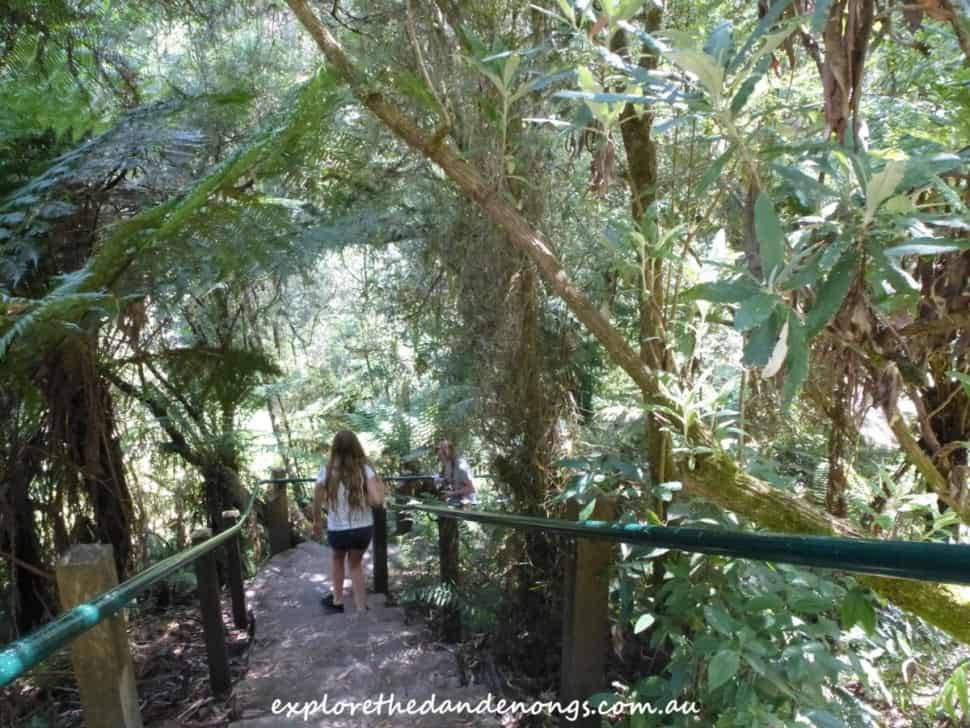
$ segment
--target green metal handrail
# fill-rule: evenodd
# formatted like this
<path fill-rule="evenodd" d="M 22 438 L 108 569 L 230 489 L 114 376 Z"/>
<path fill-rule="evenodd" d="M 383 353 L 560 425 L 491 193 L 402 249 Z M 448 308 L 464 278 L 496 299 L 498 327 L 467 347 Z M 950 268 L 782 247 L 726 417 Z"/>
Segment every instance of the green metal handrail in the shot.
<path fill-rule="evenodd" d="M 477 522 L 489 525 L 538 530 L 579 538 L 634 544 L 751 559 L 926 581 L 970 584 L 970 546 L 883 540 L 745 533 L 718 529 L 666 527 L 637 524 L 618 524 L 599 521 L 572 521 L 458 509 L 412 500 L 405 503 L 388 503 L 388 509 L 426 512 L 440 517 Z M 56 650 L 122 609 L 136 596 L 160 580 L 222 545 L 237 534 L 250 514 L 258 494 L 255 490 L 243 514 L 234 525 L 202 543 L 161 561 L 116 587 L 76 607 L 52 622 L 0 651 L 0 688 L 5 686 Z M 292 478 L 259 481 L 264 483 L 309 482 L 313 480 Z"/>
<path fill-rule="evenodd" d="M 201 543 L 169 557 L 155 564 L 117 586 L 77 606 L 43 627 L 12 643 L 0 651 L 0 688 L 5 686 L 58 649 L 121 610 L 139 594 L 170 574 L 192 563 L 205 554 L 219 547 L 238 534 L 251 512 L 259 491 L 254 490 L 246 509 L 234 525 Z"/>
<path fill-rule="evenodd" d="M 570 521 L 460 509 L 426 504 L 420 500 L 388 505 L 392 509 L 425 512 L 443 517 L 522 529 L 540 530 L 579 538 L 617 542 L 750 559 L 925 581 L 970 584 L 970 545 L 809 536 L 747 533 L 718 529 L 655 526 L 639 524 L 618 524 L 599 521 Z"/>

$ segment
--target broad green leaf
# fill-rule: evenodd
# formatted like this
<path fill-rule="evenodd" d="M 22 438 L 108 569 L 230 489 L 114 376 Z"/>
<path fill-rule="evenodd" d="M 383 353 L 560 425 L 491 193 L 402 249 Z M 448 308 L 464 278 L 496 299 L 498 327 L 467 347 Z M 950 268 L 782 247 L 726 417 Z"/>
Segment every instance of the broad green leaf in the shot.
<path fill-rule="evenodd" d="M 735 676 L 739 668 L 739 655 L 736 651 L 730 650 L 722 650 L 713 657 L 708 667 L 708 689 L 713 691 Z"/>
<path fill-rule="evenodd" d="M 737 627 L 736 622 L 725 612 L 717 606 L 708 605 L 703 608 L 706 622 L 717 631 L 724 635 L 729 637 L 734 634 Z"/>
<path fill-rule="evenodd" d="M 740 278 L 739 279 L 719 281 L 698 284 L 684 292 L 683 296 L 688 300 L 705 300 L 717 303 L 735 303 L 740 302 L 758 293 L 761 289 L 750 279 Z"/>
<path fill-rule="evenodd" d="M 970 690 L 968 690 L 968 682 L 970 682 L 970 676 L 968 676 L 968 666 L 970 663 L 965 663 L 954 672 L 953 679 L 955 683 L 955 688 L 962 710 L 964 719 L 970 720 Z"/>
<path fill-rule="evenodd" d="M 866 207 L 864 217 L 864 224 L 868 225 L 874 218 L 876 211 L 880 205 L 894 194 L 905 173 L 906 163 L 901 161 L 889 160 L 881 171 L 872 175 L 866 187 Z"/>
<path fill-rule="evenodd" d="M 835 191 L 798 169 L 788 165 L 774 163 L 770 167 L 788 182 L 794 189 L 799 196 L 799 200 L 804 204 L 814 204 L 821 197 L 838 195 Z"/>
<path fill-rule="evenodd" d="M 816 300 L 812 307 L 807 313 L 805 319 L 805 332 L 808 339 L 813 338 L 824 328 L 840 308 L 851 287 L 857 271 L 857 256 L 851 252 L 842 257 L 838 264 L 833 268 L 825 282 L 817 291 Z"/>
<path fill-rule="evenodd" d="M 862 614 L 866 601 L 864 593 L 857 589 L 852 589 L 846 595 L 841 606 L 841 618 L 843 628 L 847 630 L 852 628 L 857 623 L 861 624 L 863 620 Z"/>
<path fill-rule="evenodd" d="M 780 331 L 769 358 L 762 371 L 762 377 L 769 378 L 775 375 L 781 368 L 787 356 L 788 348 L 788 338 L 789 322 L 787 318 Z"/>
<path fill-rule="evenodd" d="M 767 33 L 770 28 L 776 24 L 786 8 L 791 4 L 792 0 L 775 0 L 761 19 L 741 49 L 732 61 L 731 66 L 729 70 L 734 71 L 746 60 L 747 55 L 761 37 Z"/>
<path fill-rule="evenodd" d="M 892 214 L 911 214 L 916 212 L 917 208 L 909 197 L 903 194 L 897 194 L 888 199 L 884 204 L 884 210 Z"/>
<path fill-rule="evenodd" d="M 682 50 L 667 51 L 667 56 L 675 64 L 696 76 L 700 82 L 716 102 L 721 96 L 723 90 L 724 70 L 712 57 L 696 49 L 686 49 Z"/>
<path fill-rule="evenodd" d="M 731 146 L 713 162 L 707 169 L 699 184 L 697 194 L 701 195 L 715 182 L 720 178 L 720 175 L 726 164 L 732 157 L 735 151 L 735 147 Z"/>
<path fill-rule="evenodd" d="M 631 20 L 639 12 L 646 0 L 620 0 L 613 12 L 609 14 L 609 20 L 611 24 L 616 24 L 620 22 Z"/>
<path fill-rule="evenodd" d="M 772 273 L 784 264 L 785 250 L 785 238 L 771 199 L 762 191 L 758 196 L 755 206 L 755 231 L 760 247 L 760 254 L 765 280 L 769 280 Z"/>
<path fill-rule="evenodd" d="M 812 593 L 803 593 L 789 601 L 792 611 L 808 614 L 817 614 L 825 611 L 829 609 L 833 606 L 832 602 Z"/>
<path fill-rule="evenodd" d="M 512 82 L 516 72 L 520 65 L 521 61 L 521 56 L 517 54 L 511 54 L 506 60 L 503 69 L 503 80 L 505 88 L 507 89 L 511 88 Z"/>
<path fill-rule="evenodd" d="M 592 515 L 595 509 L 596 504 L 596 500 L 594 497 L 590 502 L 586 504 L 580 512 L 578 516 L 578 520 L 583 521 L 588 520 Z"/>
<path fill-rule="evenodd" d="M 727 20 L 722 20 L 711 32 L 703 48 L 704 53 L 711 57 L 721 66 L 727 66 L 733 47 L 732 23 Z"/>
<path fill-rule="evenodd" d="M 798 18 L 786 23 L 782 29 L 766 36 L 765 41 L 755 54 L 751 57 L 751 63 L 757 63 L 766 57 L 770 57 L 784 42 L 798 26 Z"/>
<path fill-rule="evenodd" d="M 788 407 L 807 378 L 809 370 L 809 353 L 808 340 L 805 328 L 795 315 L 791 313 L 789 321 L 787 364 L 785 379 L 782 392 L 783 407 Z"/>
<path fill-rule="evenodd" d="M 810 710 L 805 713 L 804 717 L 810 721 L 810 725 L 816 728 L 848 728 L 847 724 L 830 712 L 821 710 Z"/>
<path fill-rule="evenodd" d="M 765 75 L 770 68 L 772 59 L 770 55 L 762 58 L 749 76 L 744 81 L 732 100 L 730 108 L 733 114 L 738 114 L 743 108 L 752 94 L 758 83 Z"/>
<path fill-rule="evenodd" d="M 771 666 L 756 656 L 746 652 L 743 655 L 744 659 L 752 668 L 756 673 L 767 680 L 782 693 L 792 698 L 796 697 L 795 693 L 789 688 L 781 673 L 775 668 Z"/>
<path fill-rule="evenodd" d="M 574 22 L 575 16 L 574 16 L 572 4 L 567 0 L 558 0 L 559 6 L 565 18 L 569 20 L 570 22 Z"/>
<path fill-rule="evenodd" d="M 926 255 L 935 255 L 970 250 L 970 240 L 956 240 L 952 239 L 924 237 L 925 238 L 914 238 L 904 244 L 887 248 L 884 251 L 887 256 L 896 257 L 915 255 L 919 256 Z"/>
<path fill-rule="evenodd" d="M 767 321 L 752 332 L 744 348 L 743 363 L 748 366 L 763 367 L 768 361 L 776 342 L 781 324 L 781 317 L 776 313 Z"/>
<path fill-rule="evenodd" d="M 638 618 L 634 628 L 634 633 L 638 634 L 648 629 L 656 620 L 655 615 L 648 613 L 644 613 Z"/>
<path fill-rule="evenodd" d="M 768 293 L 760 293 L 743 301 L 735 313 L 734 328 L 740 332 L 745 332 L 761 324 L 770 317 L 779 302 L 777 297 Z"/>
<path fill-rule="evenodd" d="M 623 103 L 610 103 L 611 95 L 605 94 L 599 83 L 595 80 L 591 71 L 586 66 L 578 66 L 577 71 L 577 77 L 580 87 L 584 93 L 585 103 L 603 126 L 609 128 L 618 116 Z M 561 92 L 556 95 L 564 95 L 569 92 Z"/>

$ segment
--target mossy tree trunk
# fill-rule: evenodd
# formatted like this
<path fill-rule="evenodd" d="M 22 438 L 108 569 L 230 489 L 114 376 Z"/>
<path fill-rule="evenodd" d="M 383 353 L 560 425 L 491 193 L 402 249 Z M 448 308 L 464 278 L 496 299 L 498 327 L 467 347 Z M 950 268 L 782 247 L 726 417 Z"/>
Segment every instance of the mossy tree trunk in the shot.
<path fill-rule="evenodd" d="M 289 6 L 311 35 L 326 58 L 348 83 L 358 99 L 404 142 L 436 164 L 484 214 L 507 233 L 508 240 L 532 260 L 547 286 L 565 301 L 573 313 L 598 340 L 616 364 L 622 368 L 641 389 L 650 392 L 653 388 L 654 375 L 621 335 L 572 281 L 554 252 L 555 245 L 515 208 L 497 195 L 475 167 L 457 156 L 440 137 L 425 131 L 369 85 L 304 0 L 287 0 Z M 740 472 L 735 461 L 724 453 L 699 457 L 693 469 L 681 468 L 680 473 L 688 493 L 701 497 L 769 528 L 785 532 L 833 532 L 837 527 L 834 519 L 776 488 Z M 970 643 L 970 597 L 965 590 L 907 581 L 872 577 L 861 580 L 900 606 L 924 618 L 963 642 Z M 701 431 L 691 434 L 698 445 L 713 445 Z M 838 526 L 839 535 L 853 535 L 850 530 Z"/>

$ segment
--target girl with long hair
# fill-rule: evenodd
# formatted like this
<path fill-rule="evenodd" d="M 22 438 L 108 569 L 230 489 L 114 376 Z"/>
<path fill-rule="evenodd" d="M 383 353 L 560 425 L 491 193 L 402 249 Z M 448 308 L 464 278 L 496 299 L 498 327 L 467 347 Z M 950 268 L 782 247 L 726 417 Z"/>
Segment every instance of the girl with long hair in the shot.
<path fill-rule="evenodd" d="M 323 529 L 321 510 L 325 504 L 328 512 L 327 525 L 328 542 L 332 551 L 331 572 L 332 594 L 323 599 L 324 607 L 333 612 L 344 612 L 343 586 L 345 575 L 345 561 L 348 561 L 354 601 L 357 611 L 366 609 L 366 590 L 362 562 L 363 555 L 370 543 L 373 533 L 373 518 L 371 508 L 384 505 L 383 485 L 369 462 L 357 437 L 353 432 L 344 430 L 337 433 L 332 442 L 329 461 L 321 466 L 315 488 L 313 512 L 315 537 L 319 537 Z"/>

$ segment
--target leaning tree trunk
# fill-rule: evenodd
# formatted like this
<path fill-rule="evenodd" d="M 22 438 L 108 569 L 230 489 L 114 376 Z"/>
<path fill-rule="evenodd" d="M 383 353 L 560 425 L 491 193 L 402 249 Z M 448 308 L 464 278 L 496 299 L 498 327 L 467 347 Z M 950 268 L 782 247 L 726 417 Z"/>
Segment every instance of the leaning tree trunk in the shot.
<path fill-rule="evenodd" d="M 527 218 L 493 191 L 475 167 L 457 156 L 441 137 L 425 132 L 380 93 L 362 76 L 327 29 L 304 0 L 287 0 L 288 5 L 307 29 L 326 58 L 350 85 L 357 98 L 403 141 L 433 162 L 498 226 L 506 231 L 509 241 L 532 259 L 545 283 L 557 294 L 607 351 L 613 361 L 649 394 L 654 387 L 654 377 L 634 350 L 569 277 L 554 251 L 554 246 Z M 697 457 L 696 467 L 682 472 L 686 493 L 702 498 L 779 531 L 854 534 L 850 528 L 781 491 L 740 471 L 733 459 L 715 449 L 715 455 Z M 906 610 L 920 616 L 962 642 L 970 643 L 970 622 L 965 618 L 970 606 L 970 589 L 879 577 L 861 577 L 862 581 Z M 691 431 L 690 436 L 699 443 L 714 445 L 707 433 Z"/>

